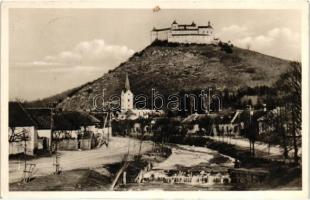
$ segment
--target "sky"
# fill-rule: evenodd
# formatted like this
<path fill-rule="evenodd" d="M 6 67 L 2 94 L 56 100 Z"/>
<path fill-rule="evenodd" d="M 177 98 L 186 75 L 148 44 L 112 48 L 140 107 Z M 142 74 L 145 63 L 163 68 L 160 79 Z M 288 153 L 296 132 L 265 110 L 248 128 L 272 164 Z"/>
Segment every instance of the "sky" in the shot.
<path fill-rule="evenodd" d="M 231 41 L 234 45 L 263 53 L 269 55 L 290 60 L 301 60 L 301 14 L 299 10 L 263 10 L 245 9 L 241 10 L 231 9 L 225 10 L 215 9 L 191 10 L 169 9 L 156 12 L 146 9 L 46 9 L 11 9 L 9 13 L 9 91 L 10 99 L 33 100 L 50 96 L 81 85 L 100 77 L 109 70 L 117 67 L 120 63 L 125 61 L 137 51 L 144 49 L 150 42 L 150 32 L 153 27 L 160 28 L 169 27 L 174 19 L 181 24 L 194 22 L 199 25 L 207 25 L 209 20 L 214 28 L 214 34 L 223 41 Z"/>

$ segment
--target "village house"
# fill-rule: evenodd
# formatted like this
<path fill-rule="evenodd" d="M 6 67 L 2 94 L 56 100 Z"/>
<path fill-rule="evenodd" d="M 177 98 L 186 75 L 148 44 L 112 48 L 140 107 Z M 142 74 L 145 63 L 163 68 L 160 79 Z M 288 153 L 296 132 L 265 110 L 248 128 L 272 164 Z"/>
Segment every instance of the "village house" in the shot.
<path fill-rule="evenodd" d="M 90 149 L 94 147 L 96 143 L 96 139 L 102 135 L 102 127 L 100 130 L 100 121 L 93 116 L 85 112 L 73 111 L 68 111 L 56 113 L 52 116 L 52 110 L 48 108 L 24 108 L 23 105 L 17 102 L 9 102 L 9 154 L 12 155 L 26 152 L 27 155 L 34 155 L 38 150 L 51 151 L 55 150 L 55 143 L 57 142 L 59 149 L 65 150 L 86 149 Z"/>
<path fill-rule="evenodd" d="M 238 121 L 240 126 L 240 135 L 245 136 L 248 131 L 245 131 L 250 128 L 252 129 L 251 133 L 259 134 L 259 124 L 261 120 L 258 120 L 262 117 L 267 113 L 266 109 L 265 108 L 263 109 L 253 110 L 249 110 L 249 109 L 241 111 L 238 117 Z"/>
<path fill-rule="evenodd" d="M 220 136 L 225 135 L 236 136 L 239 134 L 238 127 L 238 123 L 237 118 L 241 111 L 223 110 L 223 111 L 217 112 L 216 113 L 200 114 L 195 113 L 186 117 L 182 122 L 183 126 L 187 129 L 187 134 L 194 134 L 201 133 L 209 135 Z"/>
<path fill-rule="evenodd" d="M 38 142 L 37 140 L 38 136 L 37 129 L 37 125 L 30 115 L 23 107 L 19 102 L 9 102 L 9 128 L 8 132 L 9 138 L 9 155 L 24 153 L 28 155 L 34 155 L 38 147 Z"/>
<path fill-rule="evenodd" d="M 55 114 L 53 120 L 54 121 L 53 128 L 53 136 L 54 146 L 57 142 L 57 148 L 64 150 L 91 149 L 95 147 L 97 142 L 95 136 L 98 131 L 97 127 L 100 122 L 97 118 L 85 112 L 77 111 L 66 111 L 60 112 Z"/>
<path fill-rule="evenodd" d="M 216 117 L 216 125 L 213 130 L 214 134 L 215 135 L 220 136 L 218 135 L 231 136 L 236 136 L 240 135 L 239 128 L 238 118 L 241 112 L 242 111 L 236 110 L 238 111 L 230 111 L 222 113 Z"/>
<path fill-rule="evenodd" d="M 277 107 L 264 113 L 264 115 L 263 115 L 257 119 L 258 123 L 258 132 L 260 135 L 263 134 L 268 134 L 276 130 L 276 126 L 277 122 L 278 121 L 281 114 L 281 112 L 283 116 L 284 110 L 284 108 L 282 107 Z M 287 124 L 283 122 L 283 127 L 286 128 L 287 126 Z"/>
<path fill-rule="evenodd" d="M 36 127 L 38 137 L 37 142 L 38 140 L 38 149 L 49 150 L 51 150 L 52 138 L 52 109 L 46 108 L 27 108 L 26 110 L 30 115 L 34 121 L 35 121 L 37 126 Z"/>
<path fill-rule="evenodd" d="M 200 127 L 198 121 L 201 120 L 207 120 L 206 118 L 206 114 L 199 114 L 196 113 L 192 114 L 183 119 L 181 123 L 182 123 L 185 128 L 187 129 L 186 133 L 189 134 L 196 134 L 200 131 L 202 131 L 202 127 Z"/>
<path fill-rule="evenodd" d="M 151 125 L 150 124 L 142 125 L 142 123 L 137 121 L 138 122 L 134 122 L 131 130 L 130 135 L 135 136 L 140 135 L 142 133 L 145 135 L 151 135 L 151 133 L 150 129 Z"/>

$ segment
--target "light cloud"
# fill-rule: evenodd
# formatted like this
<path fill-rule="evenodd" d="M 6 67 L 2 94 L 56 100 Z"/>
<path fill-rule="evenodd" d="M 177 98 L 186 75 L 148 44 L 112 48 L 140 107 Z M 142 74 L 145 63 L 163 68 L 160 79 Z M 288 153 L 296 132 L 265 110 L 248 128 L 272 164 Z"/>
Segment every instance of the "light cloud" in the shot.
<path fill-rule="evenodd" d="M 49 70 L 64 71 L 68 70 L 95 71 L 100 71 L 104 72 L 112 68 L 113 68 L 133 55 L 134 51 L 126 46 L 112 45 L 105 43 L 105 41 L 100 39 L 96 39 L 91 41 L 86 41 L 78 43 L 73 49 L 60 52 L 56 55 L 46 56 L 40 60 L 24 63 L 17 63 L 16 66 L 21 67 L 30 67 L 36 70 Z"/>
<path fill-rule="evenodd" d="M 221 39 L 225 41 L 232 40 L 236 39 L 237 38 L 249 36 L 251 34 L 249 30 L 246 26 L 241 26 L 234 24 L 233 25 L 227 26 L 222 27 L 218 33 L 217 32 L 217 36 L 221 38 Z"/>
<path fill-rule="evenodd" d="M 221 31 L 224 33 L 237 34 L 247 34 L 248 30 L 249 29 L 245 26 L 240 26 L 233 24 L 235 25 L 226 26 L 222 27 Z"/>
<path fill-rule="evenodd" d="M 277 27 L 267 31 L 265 33 L 259 34 L 250 31 L 250 29 L 244 26 L 232 25 L 231 26 L 223 27 L 218 34 L 221 40 L 226 41 L 230 40 L 233 44 L 239 47 L 244 48 L 249 48 L 252 50 L 256 51 L 270 55 L 286 59 L 296 60 L 300 59 L 300 36 L 297 32 L 293 32 L 291 29 L 284 27 Z"/>

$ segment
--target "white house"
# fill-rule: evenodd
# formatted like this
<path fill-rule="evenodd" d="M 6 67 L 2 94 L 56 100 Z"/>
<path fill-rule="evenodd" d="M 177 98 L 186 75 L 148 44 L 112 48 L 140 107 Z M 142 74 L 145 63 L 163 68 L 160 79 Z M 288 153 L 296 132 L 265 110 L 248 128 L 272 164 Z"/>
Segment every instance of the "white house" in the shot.
<path fill-rule="evenodd" d="M 26 110 L 30 115 L 32 118 L 36 123 L 36 128 L 38 136 L 38 149 L 41 149 L 50 150 L 52 141 L 52 110 L 48 108 L 27 108 Z"/>
<path fill-rule="evenodd" d="M 38 144 L 37 140 L 38 134 L 36 128 L 37 125 L 26 110 L 23 107 L 20 103 L 16 102 L 10 102 L 9 105 L 9 127 L 8 131 L 9 141 L 9 155 L 19 154 L 20 153 L 24 153 L 24 152 L 28 155 L 34 155 L 36 150 L 38 149 Z"/>

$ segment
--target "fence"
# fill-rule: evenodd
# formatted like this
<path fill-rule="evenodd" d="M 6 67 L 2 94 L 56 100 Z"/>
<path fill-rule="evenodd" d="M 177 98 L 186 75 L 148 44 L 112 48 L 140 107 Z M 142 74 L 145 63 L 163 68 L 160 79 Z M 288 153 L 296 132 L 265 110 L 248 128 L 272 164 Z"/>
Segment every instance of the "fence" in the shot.
<path fill-rule="evenodd" d="M 94 148 L 94 142 L 93 144 L 92 138 L 88 138 L 90 139 L 65 139 L 58 141 L 58 150 L 76 150 L 80 149 L 84 150 L 88 150 L 92 149 L 93 146 Z"/>

